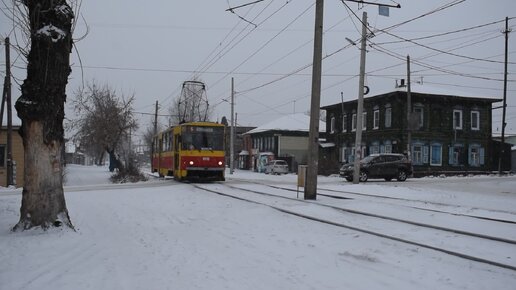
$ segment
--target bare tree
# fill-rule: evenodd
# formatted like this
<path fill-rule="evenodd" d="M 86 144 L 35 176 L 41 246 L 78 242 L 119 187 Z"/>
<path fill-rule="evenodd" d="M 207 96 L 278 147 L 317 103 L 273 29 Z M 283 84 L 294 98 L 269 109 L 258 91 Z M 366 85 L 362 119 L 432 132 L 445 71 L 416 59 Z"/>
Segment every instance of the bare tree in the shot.
<path fill-rule="evenodd" d="M 182 122 L 207 121 L 209 120 L 212 110 L 209 106 L 209 104 L 206 93 L 206 87 L 203 82 L 196 80 L 186 81 L 183 84 L 180 96 L 177 98 L 169 109 L 170 118 L 169 125 L 176 125 Z"/>
<path fill-rule="evenodd" d="M 94 83 L 90 83 L 84 88 L 77 91 L 75 95 L 74 106 L 78 118 L 72 121 L 72 126 L 76 131 L 74 139 L 90 152 L 96 152 L 103 155 L 106 151 L 110 158 L 110 170 L 112 171 L 116 168 L 121 169 L 122 164 L 117 153 L 123 149 L 122 145 L 124 141 L 128 140 L 128 136 L 138 127 L 133 112 L 132 105 L 134 101 L 134 96 L 127 99 L 123 97 L 118 97 L 115 92 L 107 86 L 99 87 Z M 103 156 L 98 156 L 97 160 L 101 161 Z"/>
<path fill-rule="evenodd" d="M 68 77 L 71 72 L 69 58 L 73 44 L 72 35 L 72 29 L 74 14 L 72 9 L 65 0 L 44 1 L 27 0 L 21 1 L 26 7 L 26 15 L 17 17 L 19 21 L 27 24 L 30 37 L 30 50 L 27 55 L 27 76 L 21 87 L 21 95 L 15 106 L 22 123 L 20 133 L 22 137 L 25 151 L 24 156 L 24 184 L 19 222 L 14 226 L 13 230 L 24 230 L 39 226 L 45 229 L 54 226 L 65 225 L 73 229 L 66 205 L 63 188 L 63 159 L 64 131 L 63 127 L 65 94 Z"/>

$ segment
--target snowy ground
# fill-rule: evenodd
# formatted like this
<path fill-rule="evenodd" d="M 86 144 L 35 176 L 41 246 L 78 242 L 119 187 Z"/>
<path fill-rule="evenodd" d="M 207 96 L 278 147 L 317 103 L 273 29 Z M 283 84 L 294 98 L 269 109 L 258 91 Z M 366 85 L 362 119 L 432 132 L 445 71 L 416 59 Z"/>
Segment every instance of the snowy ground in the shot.
<path fill-rule="evenodd" d="M 18 221 L 21 198 L 21 189 L 0 191 L 0 289 L 297 289 L 516 289 L 516 271 L 471 261 L 436 251 L 292 216 L 269 207 L 214 194 L 171 180 L 151 180 L 145 183 L 116 185 L 108 184 L 109 173 L 106 167 L 69 166 L 65 188 L 67 205 L 76 230 L 31 231 L 13 234 L 8 230 Z M 516 177 L 484 177 L 410 179 L 405 183 L 377 181 L 354 185 L 336 177 L 319 177 L 318 182 L 319 192 L 329 193 L 333 190 L 365 193 L 365 196 L 337 193 L 353 199 L 336 201 L 321 197 L 313 204 L 299 205 L 291 201 L 266 200 L 276 205 L 329 216 L 317 204 L 333 204 L 357 210 L 366 210 L 381 214 L 400 217 L 410 216 L 419 220 L 516 239 L 516 225 L 509 223 L 497 223 L 438 212 L 444 211 L 516 221 Z M 296 175 L 273 176 L 237 170 L 225 183 L 201 185 L 247 196 L 244 192 L 224 187 L 228 185 L 263 191 L 266 186 L 246 182 L 251 181 L 282 187 L 296 188 Z M 505 245 L 492 249 L 481 244 L 469 245 L 465 242 L 452 245 L 465 251 L 475 248 L 488 255 L 497 256 L 508 264 L 516 264 L 516 246 Z M 401 231 L 401 236 L 416 237 L 412 230 L 400 227 L 386 231 Z M 427 217 L 421 214 L 415 207 L 437 211 Z M 385 224 L 356 219 L 367 226 L 380 227 Z M 435 244 L 446 244 L 451 237 L 433 238 Z M 381 201 L 368 195 L 395 197 Z M 343 216 L 350 224 L 357 217 Z M 278 191 L 269 187 L 270 194 Z"/>

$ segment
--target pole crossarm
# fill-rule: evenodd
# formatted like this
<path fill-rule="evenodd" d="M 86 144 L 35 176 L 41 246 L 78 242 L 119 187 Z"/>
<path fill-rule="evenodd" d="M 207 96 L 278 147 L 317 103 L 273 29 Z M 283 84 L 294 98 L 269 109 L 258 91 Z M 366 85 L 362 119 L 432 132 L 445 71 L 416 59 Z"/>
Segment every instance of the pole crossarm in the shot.
<path fill-rule="evenodd" d="M 368 4 L 372 5 L 383 6 L 395 8 L 401 8 L 401 5 L 398 3 L 397 5 L 391 4 L 386 4 L 371 2 L 359 0 L 345 0 L 343 1 L 348 1 L 357 3 L 362 4 Z"/>

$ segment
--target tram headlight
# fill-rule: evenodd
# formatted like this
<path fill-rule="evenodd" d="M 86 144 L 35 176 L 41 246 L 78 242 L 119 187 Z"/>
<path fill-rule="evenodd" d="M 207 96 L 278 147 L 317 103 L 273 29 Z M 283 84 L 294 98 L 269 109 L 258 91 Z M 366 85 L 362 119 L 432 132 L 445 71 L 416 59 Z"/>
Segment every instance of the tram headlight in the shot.
<path fill-rule="evenodd" d="M 189 161 L 189 165 L 194 165 L 194 161 Z"/>
<path fill-rule="evenodd" d="M 221 162 L 220 160 L 218 163 L 219 166 L 222 166 L 223 164 L 222 160 Z"/>

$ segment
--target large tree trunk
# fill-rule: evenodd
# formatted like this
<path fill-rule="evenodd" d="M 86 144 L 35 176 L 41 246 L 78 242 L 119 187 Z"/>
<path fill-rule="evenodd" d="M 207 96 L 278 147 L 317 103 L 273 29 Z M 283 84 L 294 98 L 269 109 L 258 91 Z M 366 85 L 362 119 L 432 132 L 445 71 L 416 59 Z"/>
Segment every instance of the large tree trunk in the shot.
<path fill-rule="evenodd" d="M 61 152 L 64 141 L 63 121 L 64 117 L 64 104 L 66 100 L 65 90 L 70 72 L 69 57 L 72 47 L 72 38 L 71 31 L 73 16 L 73 12 L 65 0 L 28 0 L 23 2 L 28 6 L 31 35 L 31 48 L 28 57 L 27 77 L 21 87 L 22 95 L 17 101 L 15 106 L 22 121 L 21 133 L 25 149 L 24 186 L 23 191 L 20 220 L 13 230 L 22 230 L 39 226 L 45 229 L 64 224 L 72 228 L 65 202 L 63 187 L 63 162 Z"/>

